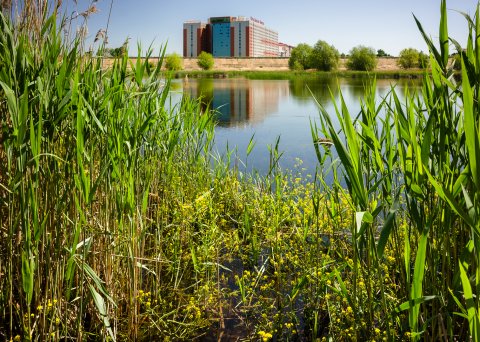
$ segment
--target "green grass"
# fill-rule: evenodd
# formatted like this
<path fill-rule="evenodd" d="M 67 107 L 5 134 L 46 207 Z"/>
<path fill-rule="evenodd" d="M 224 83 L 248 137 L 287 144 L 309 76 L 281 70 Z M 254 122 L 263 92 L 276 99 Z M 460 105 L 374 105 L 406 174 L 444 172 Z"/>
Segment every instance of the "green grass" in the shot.
<path fill-rule="evenodd" d="M 278 140 L 269 146 L 271 171 L 265 176 L 243 174 L 230 166 L 236 151 L 213 154 L 214 126 L 211 113 L 196 99 L 183 98 L 177 105 L 169 102 L 170 79 L 161 78 L 163 51 L 156 66 L 140 59 L 118 58 L 112 68 L 103 70 L 101 58 L 91 58 L 83 52 L 83 39 L 63 35 L 69 23 L 33 10 L 29 1 L 16 24 L 0 14 L 0 326 L 0 338 L 7 340 L 184 340 L 204 337 L 255 340 L 461 340 L 478 339 L 480 271 L 479 237 L 479 111 L 480 49 L 476 40 L 480 27 L 479 13 L 468 20 L 469 36 L 467 49 L 456 46 L 462 55 L 462 80 L 458 84 L 448 63 L 446 4 L 441 1 L 440 50 L 417 25 L 430 48 L 432 72 L 425 75 L 421 94 L 407 92 L 402 103 L 394 90 L 383 100 L 376 99 L 374 80 L 365 90 L 360 114 L 350 112 L 341 98 L 331 113 L 319 104 L 320 122 L 312 125 L 312 143 L 326 137 L 334 146 L 315 145 L 319 166 L 316 174 L 303 179 L 299 171 L 278 169 Z M 335 115 L 342 129 L 332 124 Z M 246 155 L 256 142 L 251 140 Z"/>
<path fill-rule="evenodd" d="M 184 71 L 176 72 L 174 77 L 179 78 L 183 78 L 187 77 L 194 78 L 228 78 L 241 77 L 249 79 L 264 80 L 284 80 L 307 79 L 312 79 L 336 77 L 349 78 L 364 78 L 375 77 L 379 79 L 422 78 L 425 72 L 421 70 L 406 70 L 384 71 L 369 72 L 357 71 L 351 71 L 347 70 L 343 71 L 324 72 L 318 71 L 234 71 L 209 71 Z"/>

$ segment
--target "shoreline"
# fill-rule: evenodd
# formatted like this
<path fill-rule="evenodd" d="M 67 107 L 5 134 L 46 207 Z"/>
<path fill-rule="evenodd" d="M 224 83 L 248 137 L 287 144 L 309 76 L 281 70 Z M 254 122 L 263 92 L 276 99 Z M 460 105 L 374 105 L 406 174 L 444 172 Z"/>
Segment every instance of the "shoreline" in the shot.
<path fill-rule="evenodd" d="M 338 77 L 357 78 L 372 76 L 379 78 L 390 78 L 394 79 L 407 78 L 421 78 L 424 74 L 426 70 L 417 68 L 407 69 L 402 69 L 397 64 L 398 57 L 383 57 L 378 59 L 377 67 L 371 72 L 347 70 L 346 65 L 347 58 L 341 58 L 337 69 L 333 71 L 327 71 L 305 70 L 301 71 L 291 70 L 288 67 L 288 58 L 215 58 L 214 68 L 210 70 L 202 70 L 197 64 L 197 58 L 182 58 L 183 69 L 179 71 L 174 71 L 170 72 L 164 69 L 163 72 L 172 74 L 176 78 L 183 78 L 187 77 L 198 78 L 222 78 L 243 77 L 251 79 L 294 79 L 299 77 L 306 78 L 313 78 L 334 76 Z M 115 58 L 103 58 L 104 67 L 109 68 L 113 65 Z M 152 63 L 158 63 L 159 57 L 152 57 L 147 59 Z M 135 57 L 128 57 L 133 64 L 138 59 Z M 144 61 L 145 57 L 140 59 Z"/>
<path fill-rule="evenodd" d="M 312 79 L 329 77 L 358 78 L 375 77 L 379 79 L 418 79 L 424 77 L 425 70 L 416 69 L 406 70 L 401 69 L 385 71 L 379 70 L 370 72 L 362 71 L 339 70 L 327 72 L 323 71 L 259 71 L 250 70 L 240 71 L 216 70 L 203 71 L 195 70 L 186 70 L 170 72 L 174 78 L 239 78 L 241 77 L 249 79 L 270 80 L 288 80 L 300 78 Z"/>

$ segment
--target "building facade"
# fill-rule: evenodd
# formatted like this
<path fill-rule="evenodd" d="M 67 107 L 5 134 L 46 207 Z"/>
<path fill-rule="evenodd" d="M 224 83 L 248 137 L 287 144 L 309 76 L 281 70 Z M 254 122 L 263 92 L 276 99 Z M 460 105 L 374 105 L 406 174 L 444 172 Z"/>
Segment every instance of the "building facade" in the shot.
<path fill-rule="evenodd" d="M 249 37 L 249 44 L 250 52 L 249 56 L 254 57 L 278 57 L 278 33 L 275 31 L 266 27 L 262 21 L 252 18 L 248 19 Z"/>
<path fill-rule="evenodd" d="M 250 57 L 250 28 L 247 21 L 241 20 L 237 20 L 231 23 L 232 44 L 233 43 L 232 47 L 231 56 L 238 57 Z"/>
<path fill-rule="evenodd" d="M 231 56 L 231 48 L 232 44 L 231 39 L 231 24 L 234 18 L 230 17 L 215 17 L 209 19 L 209 24 L 211 28 L 212 36 L 211 34 L 212 55 L 215 57 L 227 57 Z"/>
<path fill-rule="evenodd" d="M 202 50 L 211 53 L 215 57 L 280 57 L 281 55 L 277 32 L 266 27 L 263 22 L 255 18 L 235 17 L 211 17 L 207 25 L 197 21 L 188 22 L 184 23 L 184 57 L 196 57 Z"/>
<path fill-rule="evenodd" d="M 183 23 L 183 57 L 197 57 L 202 49 L 201 42 L 202 42 L 201 38 L 202 30 L 202 23 L 198 21 L 192 21 Z"/>
<path fill-rule="evenodd" d="M 198 21 L 188 21 L 183 24 L 183 56 L 189 58 L 194 58 L 198 56 L 200 52 L 205 51 L 211 53 L 211 28 L 207 25 Z"/>

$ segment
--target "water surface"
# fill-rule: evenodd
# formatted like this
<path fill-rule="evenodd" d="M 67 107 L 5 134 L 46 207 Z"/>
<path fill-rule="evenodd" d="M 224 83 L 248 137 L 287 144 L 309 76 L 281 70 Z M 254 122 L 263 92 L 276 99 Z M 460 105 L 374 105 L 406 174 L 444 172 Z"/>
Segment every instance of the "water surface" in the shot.
<path fill-rule="evenodd" d="M 356 116 L 360 110 L 360 102 L 369 81 L 365 79 L 354 79 L 325 77 L 314 80 L 297 79 L 293 80 L 205 79 L 176 80 L 182 92 L 193 97 L 202 97 L 203 101 L 215 109 L 218 123 L 215 136 L 215 147 L 219 154 L 224 154 L 227 148 L 236 150 L 236 157 L 233 162 L 242 169 L 255 170 L 262 174 L 268 173 L 270 161 L 268 146 L 273 146 L 279 136 L 279 152 L 283 153 L 279 165 L 284 169 L 294 169 L 301 162 L 302 173 L 313 174 L 318 163 L 315 154 L 312 140 L 310 124 L 318 121 L 319 113 L 316 101 L 322 104 L 331 115 L 332 121 L 338 125 L 332 98 L 338 103 L 341 92 L 352 117 Z M 418 80 L 377 80 L 376 91 L 379 103 L 390 91 L 392 86 L 396 87 L 397 93 L 402 95 L 407 86 L 417 90 L 420 84 Z M 256 144 L 248 159 L 246 153 L 248 144 L 253 135 Z"/>

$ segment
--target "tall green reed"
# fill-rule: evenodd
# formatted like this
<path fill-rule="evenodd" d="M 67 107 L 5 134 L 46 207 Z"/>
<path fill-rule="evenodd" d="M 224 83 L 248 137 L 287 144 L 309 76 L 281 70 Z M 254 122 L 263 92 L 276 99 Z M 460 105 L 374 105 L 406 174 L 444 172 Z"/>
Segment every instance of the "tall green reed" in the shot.
<path fill-rule="evenodd" d="M 370 327 L 374 322 L 372 290 L 382 295 L 381 310 L 389 320 L 389 324 L 395 324 L 395 316 L 408 310 L 409 334 L 414 341 L 421 338 L 435 340 L 458 336 L 478 338 L 478 309 L 475 292 L 478 288 L 478 266 L 477 242 L 478 227 L 476 207 L 478 132 L 478 38 L 478 6 L 475 19 L 465 15 L 469 28 L 469 37 L 466 51 L 448 35 L 446 2 L 442 0 L 438 49 L 424 31 L 419 21 L 415 18 L 419 29 L 429 48 L 431 73 L 425 75 L 422 93 L 407 92 L 402 101 L 395 89 L 380 104 L 376 104 L 373 88 L 367 88 L 360 113 L 354 120 L 341 99 L 335 109 L 341 130 L 334 126 L 327 111 L 320 105 L 323 134 L 333 140 L 350 198 L 350 206 L 356 213 L 350 232 L 354 254 L 354 277 L 352 306 L 356 304 L 356 276 L 362 273 L 366 276 L 381 276 L 384 248 L 395 249 L 397 258 L 404 257 L 404 266 L 398 278 L 400 288 L 409 290 L 401 296 L 407 300 L 393 311 L 387 304 L 384 287 L 368 290 L 368 300 L 362 306 Z M 449 59 L 449 46 L 452 41 L 462 58 L 462 82 L 456 83 L 454 71 Z M 470 328 L 469 334 L 460 333 L 466 319 Z M 325 153 L 317 147 L 318 161 L 323 162 Z M 357 337 L 370 335 L 357 327 Z M 315 141 L 319 141 L 316 127 L 313 131 Z M 459 316 L 453 313 L 459 310 L 463 313 Z"/>
<path fill-rule="evenodd" d="M 2 246 L 2 293 L 7 293 L 0 305 L 3 317 L 0 328 L 10 336 L 19 335 L 26 339 L 43 339 L 65 336 L 80 339 L 93 332 L 116 339 L 119 329 L 133 338 L 140 336 L 138 292 L 145 287 L 145 271 L 156 273 L 145 259 L 146 249 L 158 249 L 158 245 L 149 246 L 146 241 L 153 223 L 160 225 L 158 215 L 149 209 L 153 197 L 162 205 L 169 205 L 170 195 L 163 193 L 180 169 L 202 182 L 197 166 L 209 164 L 207 153 L 211 145 L 213 125 L 210 115 L 203 114 L 198 103 L 186 99 L 176 106 L 167 105 L 170 81 L 160 77 L 164 49 L 157 64 L 152 68 L 149 61 L 152 51 L 148 50 L 145 58 L 132 62 L 125 56 L 107 70 L 102 69 L 101 57 L 89 57 L 83 54 L 80 37 L 68 42 L 63 41 L 62 28 L 69 22 L 45 11 L 37 19 L 41 21 L 40 36 L 34 36 L 0 14 L 1 69 L 0 73 L 2 124 L 2 145 L 0 154 L 2 161 L 2 206 L 1 225 L 5 232 L 5 242 Z M 172 261 L 177 274 L 183 267 L 180 260 Z"/>

